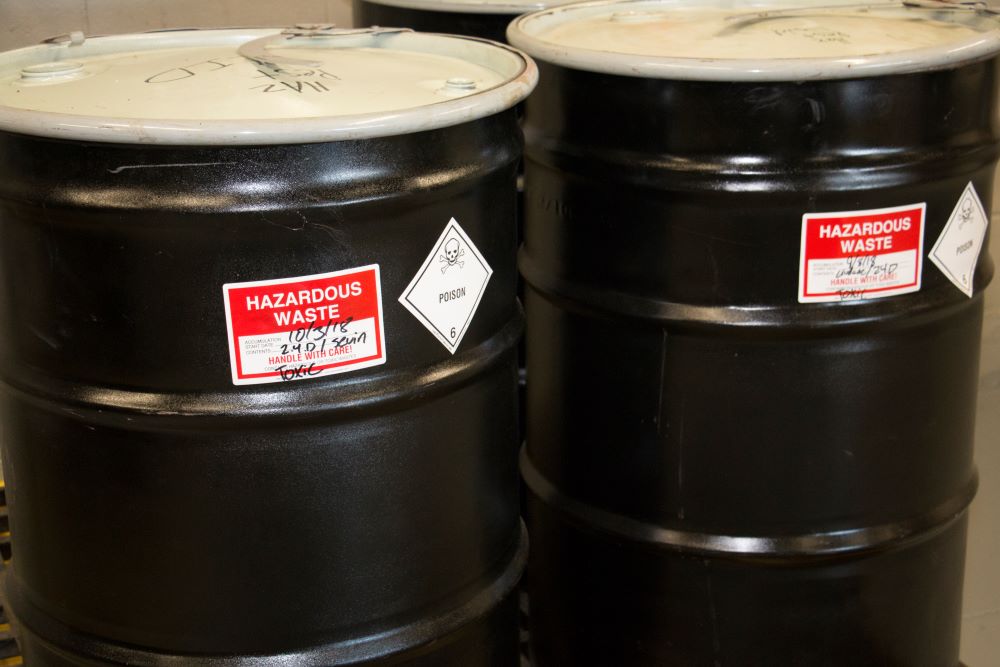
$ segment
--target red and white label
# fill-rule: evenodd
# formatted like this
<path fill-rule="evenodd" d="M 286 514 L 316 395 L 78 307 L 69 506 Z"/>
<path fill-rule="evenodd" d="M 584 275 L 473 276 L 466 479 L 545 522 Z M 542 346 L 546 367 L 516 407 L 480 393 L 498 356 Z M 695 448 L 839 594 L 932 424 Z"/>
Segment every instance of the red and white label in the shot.
<path fill-rule="evenodd" d="M 802 303 L 847 301 L 888 297 L 919 291 L 921 287 L 924 227 L 926 203 L 874 210 L 830 213 L 811 213 L 803 215 L 798 300 Z"/>
<path fill-rule="evenodd" d="M 379 265 L 370 265 L 337 272 L 282 279 L 228 284 L 223 286 L 233 382 L 237 385 L 270 383 L 307 379 L 357 370 L 382 364 L 386 361 Z"/>

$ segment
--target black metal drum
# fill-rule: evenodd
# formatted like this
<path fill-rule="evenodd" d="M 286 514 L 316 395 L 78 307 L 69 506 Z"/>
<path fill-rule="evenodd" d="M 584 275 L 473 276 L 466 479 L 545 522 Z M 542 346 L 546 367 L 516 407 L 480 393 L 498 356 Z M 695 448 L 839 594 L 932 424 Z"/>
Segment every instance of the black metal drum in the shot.
<path fill-rule="evenodd" d="M 0 55 L 0 416 L 14 558 L 5 584 L 28 664 L 37 667 L 76 665 L 407 665 L 460 667 L 516 664 L 518 648 L 516 586 L 526 554 L 517 498 L 516 346 L 523 324 L 515 292 L 515 181 L 522 144 L 514 110 L 538 76 L 531 61 L 513 50 L 478 40 L 393 31 L 239 31 L 164 33 L 65 41 Z"/>
<path fill-rule="evenodd" d="M 542 83 L 526 104 L 526 239 L 520 263 L 527 287 L 528 437 L 521 464 L 529 498 L 531 637 L 535 666 L 861 666 L 956 667 L 958 656 L 966 513 L 978 483 L 972 456 L 983 291 L 994 272 L 985 243 L 998 149 L 999 23 L 993 14 L 971 7 L 817 2 L 792 4 L 639 2 L 576 5 L 520 17 L 507 36 L 539 61 Z"/>
<path fill-rule="evenodd" d="M 504 43 L 507 26 L 517 16 L 563 2 L 501 0 L 472 1 L 468 0 L 353 0 L 353 21 L 355 26 L 385 26 L 408 27 L 415 30 L 473 36 Z"/>

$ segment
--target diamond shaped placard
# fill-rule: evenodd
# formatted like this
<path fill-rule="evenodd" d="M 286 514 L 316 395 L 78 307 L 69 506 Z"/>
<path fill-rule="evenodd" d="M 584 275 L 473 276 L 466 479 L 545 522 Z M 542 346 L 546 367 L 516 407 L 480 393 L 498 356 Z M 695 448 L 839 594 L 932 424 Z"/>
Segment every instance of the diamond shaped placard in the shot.
<path fill-rule="evenodd" d="M 456 352 L 475 315 L 493 271 L 485 259 L 456 220 L 452 218 L 434 245 L 430 253 L 399 299 L 400 303 L 416 317 L 452 354 Z"/>
<path fill-rule="evenodd" d="M 989 223 L 989 218 L 971 181 L 959 199 L 944 229 L 930 252 L 930 259 L 949 279 L 959 289 L 971 298 L 974 292 L 974 275 Z"/>

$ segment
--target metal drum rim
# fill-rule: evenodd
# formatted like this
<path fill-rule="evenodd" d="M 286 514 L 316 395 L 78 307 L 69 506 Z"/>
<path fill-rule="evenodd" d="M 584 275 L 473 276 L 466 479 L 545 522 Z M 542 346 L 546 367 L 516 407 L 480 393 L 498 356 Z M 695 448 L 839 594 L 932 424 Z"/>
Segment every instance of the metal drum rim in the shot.
<path fill-rule="evenodd" d="M 425 367 L 391 370 L 341 382 L 338 386 L 339 401 L 331 403 L 329 399 L 329 383 L 297 383 L 304 386 L 278 390 L 241 391 L 198 393 L 112 388 L 37 376 L 26 382 L 16 382 L 13 377 L 25 377 L 29 369 L 21 368 L 15 373 L 0 373 L 0 390 L 46 411 L 107 426 L 134 429 L 155 427 L 158 431 L 190 431 L 224 429 L 247 419 L 258 419 L 273 423 L 295 422 L 302 424 L 330 418 L 350 419 L 363 410 L 387 411 L 402 404 L 409 406 L 433 400 L 474 380 L 497 365 L 515 348 L 524 328 L 523 314 L 519 311 L 490 337 L 442 361 Z M 407 394 L 412 385 L 424 388 L 418 400 Z M 406 390 L 395 387 L 403 380 Z"/>
<path fill-rule="evenodd" d="M 595 0 L 525 14 L 512 21 L 507 30 L 507 42 L 538 60 L 573 69 L 639 78 L 724 82 L 745 81 L 749 82 L 853 79 L 914 73 L 953 68 L 990 58 L 1000 53 L 1000 19 L 996 19 L 997 27 L 974 38 L 953 42 L 944 47 L 923 48 L 870 56 L 833 58 L 714 59 L 649 56 L 587 49 L 557 44 L 536 37 L 528 28 L 531 22 L 576 13 L 587 16 L 587 12 L 598 14 L 610 7 L 628 9 L 633 6 L 662 5 L 664 0 Z M 820 7 L 860 4 L 855 0 L 812 0 Z M 881 4 L 903 6 L 907 4 L 879 0 L 867 4 L 876 7 Z M 979 11 L 974 6 L 961 11 Z"/>
<path fill-rule="evenodd" d="M 927 321 L 944 318 L 981 300 L 994 275 L 994 264 L 988 259 L 981 263 L 981 278 L 977 279 L 974 296 L 959 300 L 950 284 L 921 289 L 919 302 L 911 295 L 909 308 L 888 308 L 884 303 L 859 301 L 828 304 L 773 303 L 769 304 L 701 304 L 631 294 L 609 289 L 601 290 L 593 286 L 546 274 L 530 256 L 525 247 L 519 252 L 519 268 L 526 284 L 548 302 L 557 303 L 566 310 L 604 317 L 617 317 L 685 330 L 699 330 L 716 334 L 745 335 L 754 330 L 773 337 L 824 336 L 833 331 L 841 332 L 869 330 L 877 327 L 883 331 L 914 326 Z M 803 320 L 801 312 L 812 312 L 811 320 Z"/>
<path fill-rule="evenodd" d="M 522 477 L 528 490 L 551 510 L 561 515 L 569 522 L 587 529 L 655 548 L 732 558 L 753 559 L 775 562 L 791 558 L 809 558 L 850 557 L 875 551 L 899 549 L 931 538 L 943 531 L 966 514 L 978 490 L 978 474 L 974 469 L 971 477 L 958 495 L 917 516 L 890 523 L 808 534 L 771 536 L 723 535 L 669 528 L 646 520 L 634 518 L 581 501 L 560 491 L 532 462 L 525 445 L 522 449 L 520 463 Z"/>
<path fill-rule="evenodd" d="M 528 533 L 522 520 L 514 548 L 491 574 L 497 575 L 488 585 L 462 604 L 429 619 L 425 618 L 384 632 L 310 647 L 302 650 L 266 655 L 175 655 L 107 642 L 95 642 L 90 636 L 81 634 L 40 610 L 29 612 L 34 617 L 46 617 L 45 622 L 69 634 L 70 646 L 59 644 L 38 632 L 12 604 L 8 604 L 8 612 L 22 633 L 26 628 L 34 638 L 55 652 L 83 660 L 92 659 L 103 660 L 112 665 L 208 667 L 261 667 L 265 665 L 291 665 L 307 667 L 334 667 L 360 664 L 413 650 L 431 642 L 444 641 L 476 620 L 483 617 L 514 592 L 526 566 L 528 554 Z M 8 571 L 0 577 L 5 603 L 21 596 Z"/>
<path fill-rule="evenodd" d="M 392 36 L 406 40 L 449 40 L 461 47 L 486 47 L 502 52 L 519 63 L 519 70 L 499 85 L 468 96 L 407 109 L 351 115 L 243 120 L 201 120 L 105 117 L 46 111 L 34 111 L 0 105 L 0 130 L 33 136 L 105 143 L 197 146 L 272 145 L 331 142 L 395 136 L 449 127 L 487 117 L 513 108 L 528 96 L 538 82 L 538 68 L 530 57 L 510 46 L 475 37 L 406 31 Z M 135 51 L 184 46 L 237 45 L 259 38 L 279 34 L 278 29 L 228 29 L 211 30 L 187 29 L 178 31 L 142 33 L 89 38 L 80 47 L 68 42 L 49 42 L 0 54 L 0 67 L 24 66 L 61 60 L 68 49 L 91 49 L 101 54 L 117 45 Z M 72 53 L 80 58 L 88 54 L 79 50 Z"/>

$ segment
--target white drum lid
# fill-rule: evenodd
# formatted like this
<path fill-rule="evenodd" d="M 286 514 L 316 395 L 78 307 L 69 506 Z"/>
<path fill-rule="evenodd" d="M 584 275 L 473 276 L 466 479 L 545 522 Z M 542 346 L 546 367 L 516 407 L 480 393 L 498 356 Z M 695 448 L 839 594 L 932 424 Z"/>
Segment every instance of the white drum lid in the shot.
<path fill-rule="evenodd" d="M 508 41 L 538 59 L 577 69 L 640 77 L 704 80 L 792 80 L 849 78 L 939 69 L 993 56 L 1000 51 L 1000 16 L 985 7 L 921 0 L 906 2 L 840 0 L 628 0 L 592 2 L 551 9 L 519 17 L 508 27 Z"/>
<path fill-rule="evenodd" d="M 203 145 L 305 143 L 395 135 L 439 128 L 481 118 L 512 107 L 525 98 L 537 82 L 537 71 L 529 58 L 511 48 L 478 39 L 417 33 L 406 30 L 353 30 L 315 29 L 291 31 L 249 30 L 189 30 L 67 40 L 0 54 L 0 130 L 51 137 L 111 142 Z"/>

